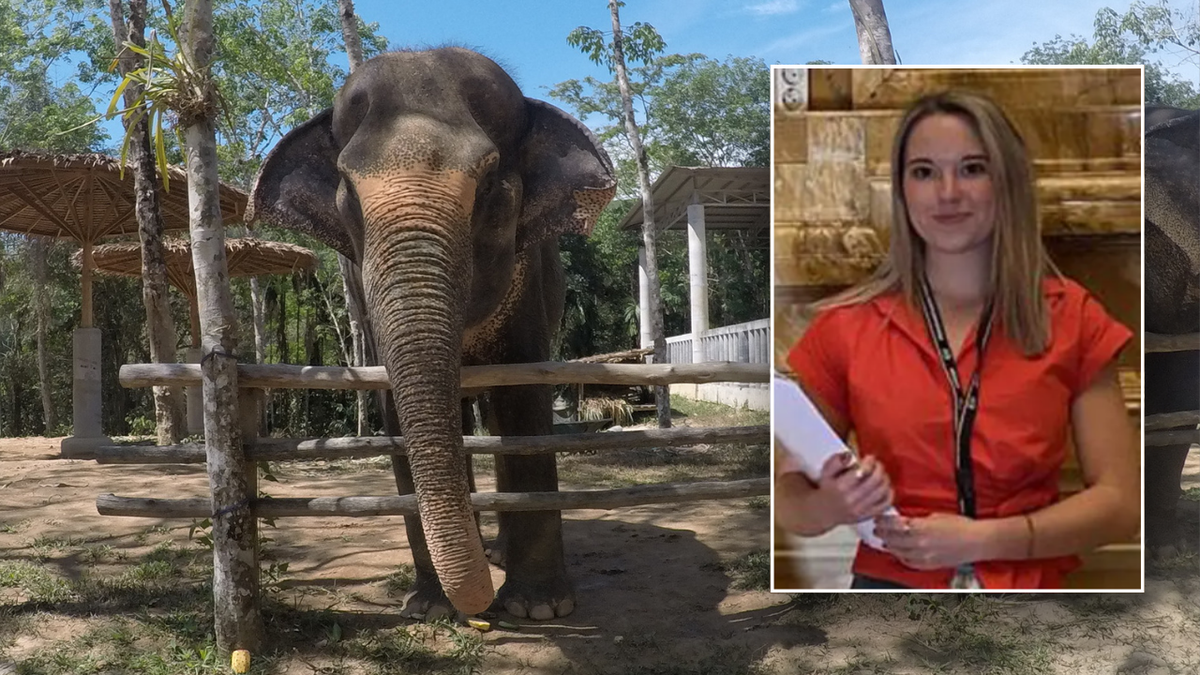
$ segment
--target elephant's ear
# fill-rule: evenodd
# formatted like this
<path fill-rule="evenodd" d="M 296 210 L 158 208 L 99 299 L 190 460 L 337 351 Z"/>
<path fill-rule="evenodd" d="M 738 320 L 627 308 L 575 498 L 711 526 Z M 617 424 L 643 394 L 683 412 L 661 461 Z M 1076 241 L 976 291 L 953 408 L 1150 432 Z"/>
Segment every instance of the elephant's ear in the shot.
<path fill-rule="evenodd" d="M 566 233 L 590 234 L 600 213 L 616 194 L 616 180 L 611 161 L 590 130 L 572 116 L 545 102 L 526 98 L 530 126 L 522 147 L 523 200 L 517 237 L 518 249 Z"/>
<path fill-rule="evenodd" d="M 350 237 L 337 212 L 336 194 L 340 179 L 337 167 L 338 150 L 332 135 L 332 109 L 327 109 L 285 135 L 266 157 L 256 177 L 246 218 L 247 222 L 260 221 L 276 226 L 299 231 L 315 237 L 351 259 L 356 258 Z"/>

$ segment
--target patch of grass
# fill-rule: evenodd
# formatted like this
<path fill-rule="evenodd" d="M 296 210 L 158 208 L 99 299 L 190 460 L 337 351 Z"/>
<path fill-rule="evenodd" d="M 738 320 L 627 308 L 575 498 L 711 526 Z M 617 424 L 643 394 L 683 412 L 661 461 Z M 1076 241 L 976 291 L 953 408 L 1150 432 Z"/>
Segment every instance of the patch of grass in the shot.
<path fill-rule="evenodd" d="M 731 588 L 745 590 L 768 590 L 770 582 L 770 553 L 765 549 L 757 549 L 746 554 L 729 563 L 722 565 L 722 568 L 732 576 Z"/>
<path fill-rule="evenodd" d="M 385 578 L 384 583 L 386 591 L 388 597 L 399 597 L 407 593 L 415 581 L 415 569 L 412 564 L 404 563 L 399 566 Z"/>
<path fill-rule="evenodd" d="M 626 667 L 620 670 L 596 670 L 592 672 L 618 672 L 622 675 L 767 675 L 770 671 L 745 647 L 725 646 L 697 659 L 671 658 L 679 655 L 663 651 L 657 646 L 640 647 L 628 643 L 620 660 Z"/>
<path fill-rule="evenodd" d="M 40 605 L 52 605 L 73 599 L 76 595 L 71 583 L 67 580 L 54 574 L 43 567 L 30 562 L 18 561 L 0 562 L 0 588 L 14 588 L 19 590 L 25 602 Z"/>
<path fill-rule="evenodd" d="M 619 487 L 640 484 L 710 480 L 723 481 L 768 476 L 770 452 L 765 444 L 728 444 L 685 448 L 645 448 L 606 452 L 594 455 L 568 455 L 559 457 L 558 468 L 560 483 L 592 487 Z"/>
<path fill-rule="evenodd" d="M 671 396 L 672 417 L 677 415 L 686 419 L 686 426 L 705 426 L 709 427 L 726 426 L 747 426 L 768 425 L 770 421 L 770 411 L 751 410 L 746 408 L 739 409 L 717 403 L 695 400 L 679 396 Z"/>
<path fill-rule="evenodd" d="M 6 523 L 0 526 L 0 533 L 7 534 L 15 534 L 25 531 L 31 524 L 31 519 L 25 519 L 18 522 L 12 523 Z"/>
<path fill-rule="evenodd" d="M 406 675 L 420 673 L 452 673 L 456 675 L 471 675 L 480 671 L 484 653 L 483 639 L 472 629 L 460 629 L 446 622 L 437 622 L 373 631 L 362 631 L 356 636 L 341 643 L 346 655 L 367 662 L 379 675 Z"/>
<path fill-rule="evenodd" d="M 933 665 L 964 668 L 968 672 L 984 675 L 1039 675 L 1052 672 L 1052 643 L 1047 631 L 1036 630 L 1022 619 L 1015 619 L 1003 611 L 1004 604 L 982 595 L 942 596 L 914 595 L 907 598 L 909 618 L 920 621 L 917 631 L 908 638 L 913 654 Z"/>
<path fill-rule="evenodd" d="M 746 507 L 752 510 L 765 510 L 769 508 L 770 504 L 769 496 L 765 495 L 758 496 L 752 497 L 746 501 Z"/>
<path fill-rule="evenodd" d="M 1200 501 L 1200 487 L 1192 487 L 1183 491 L 1181 498 L 1185 500 L 1194 501 Z"/>
<path fill-rule="evenodd" d="M 1170 579 L 1181 579 L 1192 578 L 1200 575 L 1200 552 L 1184 550 L 1165 558 L 1147 559 L 1147 576 L 1151 578 Z"/>
<path fill-rule="evenodd" d="M 124 552 L 118 552 L 110 545 L 104 544 L 104 545 L 84 547 L 80 555 L 80 561 L 86 564 L 92 566 L 110 559 L 123 559 L 125 556 Z"/>

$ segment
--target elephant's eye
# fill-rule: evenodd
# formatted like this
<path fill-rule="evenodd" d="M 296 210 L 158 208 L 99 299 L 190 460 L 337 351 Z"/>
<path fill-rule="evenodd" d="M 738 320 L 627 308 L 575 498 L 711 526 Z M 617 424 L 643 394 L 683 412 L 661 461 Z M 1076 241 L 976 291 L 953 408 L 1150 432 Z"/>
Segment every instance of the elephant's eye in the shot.
<path fill-rule="evenodd" d="M 490 194 L 495 188 L 497 180 L 495 171 L 487 171 L 482 177 L 478 185 L 477 192 L 479 196 Z"/>

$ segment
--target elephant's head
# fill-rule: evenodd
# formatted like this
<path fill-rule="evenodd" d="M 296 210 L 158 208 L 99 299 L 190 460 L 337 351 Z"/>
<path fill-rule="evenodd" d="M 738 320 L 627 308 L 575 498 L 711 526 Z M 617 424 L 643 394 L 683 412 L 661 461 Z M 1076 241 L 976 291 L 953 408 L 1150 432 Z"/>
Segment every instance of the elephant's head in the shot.
<path fill-rule="evenodd" d="M 509 76 L 491 60 L 467 50 L 452 48 L 425 52 L 389 52 L 365 63 L 349 77 L 332 107 L 286 135 L 266 159 L 254 187 L 249 217 L 310 233 L 360 264 L 368 313 L 379 355 L 388 371 L 415 480 L 419 508 L 434 565 L 448 598 L 459 609 L 470 614 L 485 609 L 494 597 L 489 572 L 470 506 L 461 438 L 459 373 L 464 332 L 502 310 L 527 250 L 567 232 L 589 233 L 599 213 L 616 192 L 611 162 L 586 127 L 551 105 L 524 97 Z"/>

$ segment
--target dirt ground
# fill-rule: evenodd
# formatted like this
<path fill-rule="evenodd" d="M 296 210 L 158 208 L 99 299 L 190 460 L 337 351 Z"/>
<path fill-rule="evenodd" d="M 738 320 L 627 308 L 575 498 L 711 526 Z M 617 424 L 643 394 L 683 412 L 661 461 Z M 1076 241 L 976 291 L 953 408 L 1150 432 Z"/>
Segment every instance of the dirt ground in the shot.
<path fill-rule="evenodd" d="M 423 641 L 431 634 L 398 617 L 401 564 L 411 561 L 400 517 L 280 519 L 276 528 L 265 528 L 267 581 L 277 623 L 268 622 L 269 644 L 253 672 L 292 673 L 435 672 L 536 673 L 1124 673 L 1146 675 L 1200 672 L 1200 558 L 1192 551 L 1148 580 L 1146 594 L 1008 596 L 965 599 L 878 595 L 781 595 L 735 588 L 739 560 L 768 547 L 768 510 L 762 500 L 742 500 L 565 513 L 564 535 L 568 567 L 577 589 L 577 610 L 568 618 L 540 624 L 522 621 L 519 631 L 461 632 L 474 640 L 471 660 L 426 660 L 412 670 L 387 670 L 388 651 L 372 652 L 385 632 Z M 192 552 L 202 565 L 206 552 L 188 538 L 189 521 L 99 516 L 95 507 L 96 495 L 179 497 L 205 495 L 206 480 L 202 465 L 119 466 L 58 459 L 60 439 L 0 439 L 0 674 L 56 672 L 50 655 L 107 619 L 155 614 L 160 597 L 149 593 L 121 600 L 31 602 L 39 587 L 17 577 L 21 564 L 40 564 L 56 579 L 127 578 L 136 561 L 151 559 L 156 551 Z M 384 461 L 283 464 L 276 472 L 281 482 L 261 484 L 276 496 L 392 494 L 391 471 Z M 1184 487 L 1200 487 L 1200 452 L 1192 452 Z M 230 672 L 201 653 L 195 669 L 162 672 Z M 166 596 L 198 582 L 181 578 L 160 587 Z M 359 651 L 330 649 L 372 631 Z M 461 646 L 449 627 L 429 644 Z M 71 672 L 127 672 L 79 666 L 76 659 Z M 132 649 L 154 637 L 134 635 L 127 643 Z M 503 581 L 503 570 L 492 568 L 497 588 Z M 485 520 L 485 534 L 494 534 L 494 520 Z M 1189 524 L 1200 533 L 1200 519 Z"/>

